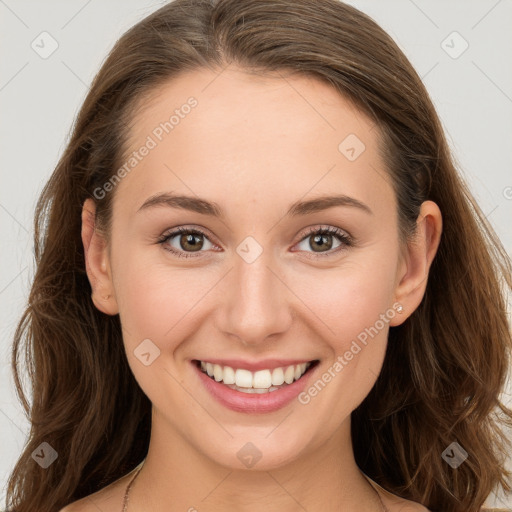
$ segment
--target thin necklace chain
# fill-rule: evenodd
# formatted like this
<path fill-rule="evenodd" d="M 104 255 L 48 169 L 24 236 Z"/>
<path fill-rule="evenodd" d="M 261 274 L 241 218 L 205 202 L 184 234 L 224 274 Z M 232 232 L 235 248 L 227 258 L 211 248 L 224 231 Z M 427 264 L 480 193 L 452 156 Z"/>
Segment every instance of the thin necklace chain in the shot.
<path fill-rule="evenodd" d="M 129 494 L 131 488 L 133 484 L 140 472 L 145 461 L 145 459 L 127 486 L 123 500 L 123 505 L 122 512 L 127 512 L 128 508 Z M 389 512 L 389 510 L 383 502 L 380 495 L 370 482 L 372 488 L 377 495 L 380 502 L 382 508 L 382 512 Z"/>
<path fill-rule="evenodd" d="M 122 512 L 127 512 L 128 507 L 129 495 L 130 490 L 133 484 L 140 472 L 144 464 L 145 460 L 144 460 L 134 476 L 131 480 L 127 486 L 123 500 L 123 505 Z"/>

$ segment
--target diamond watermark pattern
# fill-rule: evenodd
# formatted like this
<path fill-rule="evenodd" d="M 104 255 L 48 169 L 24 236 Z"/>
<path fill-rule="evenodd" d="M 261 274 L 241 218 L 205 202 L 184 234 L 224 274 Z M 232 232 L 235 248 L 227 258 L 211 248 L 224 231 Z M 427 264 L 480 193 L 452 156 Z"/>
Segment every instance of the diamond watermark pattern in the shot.
<path fill-rule="evenodd" d="M 251 236 L 247 236 L 237 247 L 236 252 L 249 264 L 253 262 L 262 254 L 263 250 L 262 246 Z"/>
<path fill-rule="evenodd" d="M 145 339 L 136 347 L 134 351 L 134 355 L 146 366 L 151 365 L 160 355 L 160 349 L 149 339 Z"/>
<path fill-rule="evenodd" d="M 31 456 L 43 469 L 47 469 L 57 458 L 58 454 L 49 443 L 43 442 L 32 452 Z"/>
<path fill-rule="evenodd" d="M 354 133 L 350 134 L 339 144 L 338 149 L 350 162 L 355 161 L 366 149 L 365 145 Z"/>
<path fill-rule="evenodd" d="M 451 467 L 455 469 L 459 467 L 468 457 L 468 453 L 456 442 L 452 442 L 442 453 L 442 457 Z"/>
<path fill-rule="evenodd" d="M 453 59 L 457 59 L 469 48 L 469 44 L 459 32 L 453 30 L 441 43 L 441 48 Z"/>
<path fill-rule="evenodd" d="M 248 441 L 237 453 L 237 457 L 247 468 L 251 468 L 262 458 L 262 454 L 260 450 L 252 443 Z"/>
<path fill-rule="evenodd" d="M 52 35 L 45 31 L 43 31 L 33 40 L 31 44 L 31 48 L 43 59 L 47 59 L 58 49 L 59 45 L 58 43 Z"/>

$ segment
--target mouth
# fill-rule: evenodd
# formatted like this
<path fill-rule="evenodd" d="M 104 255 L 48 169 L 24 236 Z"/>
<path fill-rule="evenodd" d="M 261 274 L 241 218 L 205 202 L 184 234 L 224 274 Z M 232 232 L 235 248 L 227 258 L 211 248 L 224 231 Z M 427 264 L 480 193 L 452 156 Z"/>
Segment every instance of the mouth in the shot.
<path fill-rule="evenodd" d="M 194 360 L 193 362 L 201 372 L 208 376 L 211 380 L 224 385 L 229 388 L 236 391 L 247 394 L 265 394 L 275 392 L 287 387 L 300 380 L 318 364 L 320 360 L 314 360 L 280 366 L 259 369 L 254 371 L 244 368 L 239 368 L 214 362 L 199 360 Z"/>

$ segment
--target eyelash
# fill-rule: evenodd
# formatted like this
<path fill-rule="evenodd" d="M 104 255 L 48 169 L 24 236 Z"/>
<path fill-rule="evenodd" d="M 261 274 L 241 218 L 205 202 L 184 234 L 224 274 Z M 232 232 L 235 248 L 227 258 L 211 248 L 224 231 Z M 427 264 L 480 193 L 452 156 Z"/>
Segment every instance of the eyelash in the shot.
<path fill-rule="evenodd" d="M 333 227 L 321 228 L 314 227 L 309 229 L 299 241 L 299 243 L 313 235 L 331 235 L 337 237 L 342 244 L 338 247 L 323 253 L 318 253 L 314 254 L 313 258 L 320 258 L 330 256 L 342 250 L 354 245 L 353 239 L 343 231 L 341 229 Z M 197 228 L 192 228 L 180 227 L 167 234 L 163 235 L 158 239 L 158 243 L 164 245 L 164 249 L 181 258 L 197 257 L 194 253 L 188 253 L 184 251 L 179 251 L 173 248 L 165 247 L 164 244 L 176 236 L 184 233 L 202 236 L 208 239 L 208 234 Z M 200 253 L 205 251 L 196 251 Z"/>

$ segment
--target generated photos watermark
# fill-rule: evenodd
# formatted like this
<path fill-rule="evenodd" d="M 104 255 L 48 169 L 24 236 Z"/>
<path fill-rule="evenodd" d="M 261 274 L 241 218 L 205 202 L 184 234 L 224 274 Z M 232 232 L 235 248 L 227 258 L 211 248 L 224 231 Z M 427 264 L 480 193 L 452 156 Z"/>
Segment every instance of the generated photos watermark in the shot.
<path fill-rule="evenodd" d="M 352 340 L 350 347 L 343 355 L 339 355 L 334 363 L 323 373 L 319 379 L 306 390 L 302 392 L 298 395 L 298 400 L 301 404 L 306 405 L 324 389 L 326 385 L 334 379 L 362 350 L 369 343 L 369 338 L 373 339 L 379 332 L 383 330 L 401 309 L 401 303 L 395 302 L 392 307 L 378 317 L 380 318 L 370 327 L 366 328 L 357 335 L 356 340 Z"/>

